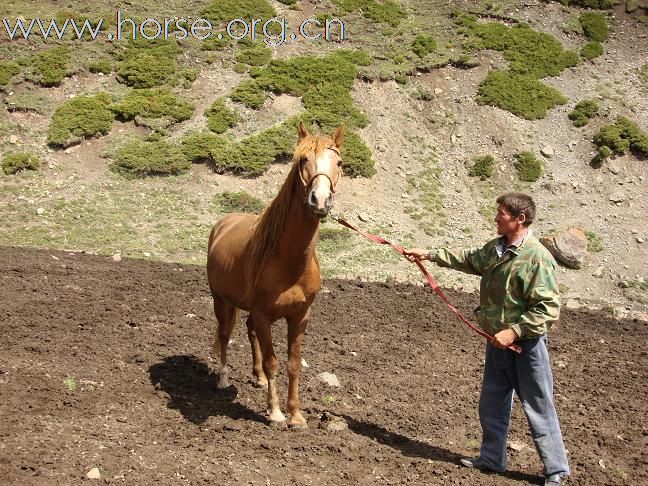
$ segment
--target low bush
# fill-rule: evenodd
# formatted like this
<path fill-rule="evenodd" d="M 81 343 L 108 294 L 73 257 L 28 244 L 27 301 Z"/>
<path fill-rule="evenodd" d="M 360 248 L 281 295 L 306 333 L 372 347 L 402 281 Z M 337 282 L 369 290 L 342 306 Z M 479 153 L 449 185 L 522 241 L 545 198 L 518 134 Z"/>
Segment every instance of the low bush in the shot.
<path fill-rule="evenodd" d="M 48 145 L 59 148 L 80 142 L 82 138 L 92 137 L 96 135 L 109 133 L 115 115 L 108 107 L 112 100 L 110 95 L 103 93 L 93 96 L 80 96 L 70 99 L 59 106 L 53 115 L 48 129 L 47 140 Z"/>
<path fill-rule="evenodd" d="M 130 42 L 126 49 L 120 56 L 116 71 L 120 82 L 135 88 L 150 88 L 162 85 L 171 81 L 177 71 L 176 57 L 180 50 L 176 43 L 162 39 L 151 41 L 139 39 Z"/>
<path fill-rule="evenodd" d="M 16 62 L 10 61 L 0 61 L 0 86 L 4 86 L 8 85 L 12 78 L 21 72 L 20 64 L 19 66 Z"/>
<path fill-rule="evenodd" d="M 579 20 L 585 36 L 592 41 L 603 42 L 608 39 L 609 31 L 606 17 L 604 13 L 585 12 L 580 15 Z"/>
<path fill-rule="evenodd" d="M 230 143 L 223 137 L 207 132 L 193 132 L 184 136 L 181 141 L 181 149 L 186 158 L 190 161 L 195 163 L 206 162 L 213 166 L 216 159 L 219 155 L 223 153 L 224 148 Z"/>
<path fill-rule="evenodd" d="M 89 71 L 95 74 L 99 73 L 106 74 L 110 74 L 113 70 L 113 62 L 109 59 L 99 59 L 89 65 Z"/>
<path fill-rule="evenodd" d="M 481 155 L 483 156 L 478 156 L 473 159 L 474 163 L 467 174 L 472 177 L 480 177 L 481 180 L 486 180 L 492 176 L 495 159 L 492 155 Z"/>
<path fill-rule="evenodd" d="M 229 109 L 226 105 L 224 98 L 218 98 L 213 103 L 209 109 L 205 111 L 205 115 L 207 118 L 208 128 L 212 131 L 218 134 L 224 133 L 231 127 L 235 126 L 239 119 L 238 113 Z"/>
<path fill-rule="evenodd" d="M 530 182 L 534 182 L 539 179 L 542 174 L 542 163 L 533 153 L 526 151 L 516 154 L 516 161 L 515 166 L 521 181 Z"/>
<path fill-rule="evenodd" d="M 231 213 L 235 212 L 244 213 L 259 214 L 264 209 L 265 205 L 262 200 L 244 191 L 234 192 L 227 191 L 220 194 L 215 195 L 213 201 L 224 213 Z"/>
<path fill-rule="evenodd" d="M 435 41 L 433 37 L 425 34 L 421 34 L 416 36 L 416 37 L 412 44 L 412 51 L 418 56 L 422 58 L 428 54 L 436 50 L 437 46 Z"/>
<path fill-rule="evenodd" d="M 36 81 L 43 86 L 49 87 L 60 85 L 67 74 L 67 70 L 70 59 L 70 53 L 68 48 L 64 46 L 58 46 L 39 53 L 35 56 L 31 62 L 33 73 L 36 77 Z"/>
<path fill-rule="evenodd" d="M 406 18 L 407 14 L 397 3 L 392 0 L 379 1 L 373 0 L 332 0 L 334 5 L 340 9 L 342 14 L 348 14 L 360 9 L 362 10 L 363 16 L 377 22 L 386 23 L 393 27 L 398 26 L 401 20 Z"/>
<path fill-rule="evenodd" d="M 28 153 L 8 153 L 3 157 L 2 164 L 2 170 L 8 175 L 27 170 L 38 170 L 41 165 L 40 159 L 35 155 Z"/>
<path fill-rule="evenodd" d="M 604 52 L 603 47 L 601 43 L 597 41 L 588 41 L 581 50 L 580 54 L 582 58 L 590 60 L 594 59 L 601 56 Z"/>
<path fill-rule="evenodd" d="M 553 87 L 548 86 L 529 76 L 511 74 L 507 72 L 498 70 L 491 70 L 479 87 L 477 99 L 478 103 L 496 106 L 529 120 L 541 119 L 546 116 L 547 110 L 557 105 L 567 104 L 568 99 Z"/>
<path fill-rule="evenodd" d="M 177 146 L 163 140 L 151 142 L 135 140 L 128 143 L 117 150 L 114 161 L 111 165 L 112 170 L 128 178 L 141 177 L 153 175 L 177 175 L 187 171 L 190 167 L 191 163 Z"/>
<path fill-rule="evenodd" d="M 238 52 L 235 58 L 237 62 L 251 66 L 262 66 L 268 64 L 272 57 L 272 51 L 262 44 L 255 44 L 251 47 L 246 48 Z"/>
<path fill-rule="evenodd" d="M 345 133 L 344 143 L 341 152 L 341 157 L 343 161 L 342 169 L 345 175 L 352 177 L 371 177 L 376 173 L 375 164 L 372 158 L 371 150 L 356 132 L 349 131 Z"/>
<path fill-rule="evenodd" d="M 329 83 L 312 86 L 304 95 L 302 99 L 303 105 L 309 111 L 306 117 L 311 123 L 315 123 L 324 131 L 332 131 L 338 126 L 343 124 L 350 128 L 363 128 L 367 126 L 369 121 L 366 115 L 355 107 L 348 89 L 336 84 Z"/>
<path fill-rule="evenodd" d="M 599 107 L 598 103 L 594 100 L 587 99 L 579 102 L 575 106 L 573 111 L 569 113 L 568 118 L 573 121 L 574 126 L 579 127 L 584 126 L 588 124 L 590 119 L 598 113 Z"/>
<path fill-rule="evenodd" d="M 594 144 L 600 149 L 606 147 L 611 151 L 618 154 L 623 154 L 630 150 L 634 151 L 644 156 L 648 156 L 648 135 L 641 130 L 638 126 L 626 117 L 619 116 L 614 124 L 608 125 L 601 128 L 594 138 Z"/>
<path fill-rule="evenodd" d="M 229 96 L 233 101 L 242 103 L 247 107 L 253 109 L 258 109 L 262 107 L 267 97 L 266 91 L 254 80 L 244 80 L 230 92 Z"/>
<path fill-rule="evenodd" d="M 120 102 L 112 104 L 110 108 L 117 116 L 120 119 L 126 121 L 139 117 L 145 120 L 156 119 L 164 120 L 169 124 L 180 122 L 191 118 L 194 110 L 194 105 L 187 99 L 177 96 L 167 89 L 161 88 L 154 88 L 152 89 L 132 89 Z"/>
<path fill-rule="evenodd" d="M 260 19 L 264 20 L 272 18 L 276 16 L 276 12 L 267 0 L 214 0 L 201 11 L 202 18 L 208 19 L 214 21 L 215 23 L 228 22 L 233 19 L 244 19 L 249 21 L 251 19 Z"/>

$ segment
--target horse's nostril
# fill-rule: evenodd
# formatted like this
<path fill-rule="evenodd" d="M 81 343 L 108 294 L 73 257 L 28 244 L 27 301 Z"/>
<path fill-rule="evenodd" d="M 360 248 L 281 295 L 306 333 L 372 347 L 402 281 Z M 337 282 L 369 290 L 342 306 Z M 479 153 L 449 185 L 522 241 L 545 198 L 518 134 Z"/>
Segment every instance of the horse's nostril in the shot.
<path fill-rule="evenodd" d="M 313 206 L 317 206 L 317 198 L 315 192 L 316 191 L 311 191 L 310 198 L 310 204 Z"/>
<path fill-rule="evenodd" d="M 331 207 L 333 204 L 333 194 L 329 194 L 329 196 L 327 198 L 326 203 L 327 207 Z"/>

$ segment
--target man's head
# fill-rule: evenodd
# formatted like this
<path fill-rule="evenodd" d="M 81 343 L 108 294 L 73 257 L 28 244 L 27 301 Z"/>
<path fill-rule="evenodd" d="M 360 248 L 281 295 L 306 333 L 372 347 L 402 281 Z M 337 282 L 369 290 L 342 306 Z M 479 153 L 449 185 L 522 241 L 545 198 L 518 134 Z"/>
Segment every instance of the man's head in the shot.
<path fill-rule="evenodd" d="M 525 229 L 532 223 L 535 217 L 536 209 L 535 203 L 531 197 L 523 193 L 507 193 L 502 195 L 496 200 L 497 205 L 497 213 L 495 218 L 498 234 L 507 236 L 512 235 Z"/>

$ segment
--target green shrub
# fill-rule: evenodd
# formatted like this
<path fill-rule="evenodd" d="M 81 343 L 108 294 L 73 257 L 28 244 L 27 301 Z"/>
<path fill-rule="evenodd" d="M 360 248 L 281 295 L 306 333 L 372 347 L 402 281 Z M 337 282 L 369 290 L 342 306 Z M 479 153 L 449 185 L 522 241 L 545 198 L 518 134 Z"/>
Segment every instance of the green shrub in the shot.
<path fill-rule="evenodd" d="M 276 16 L 276 12 L 267 0 L 216 0 L 211 3 L 205 8 L 201 12 L 203 18 L 209 19 L 217 23 L 224 22 L 228 22 L 233 19 L 242 19 L 249 22 L 252 19 L 260 19 L 264 20 L 272 18 Z"/>
<path fill-rule="evenodd" d="M 344 174 L 353 177 L 371 177 L 376 173 L 375 164 L 371 157 L 371 150 L 357 134 L 351 131 L 345 133 L 344 143 L 341 152 L 341 157 L 343 161 L 343 170 Z"/>
<path fill-rule="evenodd" d="M 495 159 L 492 155 L 483 155 L 473 158 L 474 162 L 473 166 L 469 169 L 468 175 L 472 177 L 479 177 L 484 181 L 492 176 Z"/>
<path fill-rule="evenodd" d="M 118 118 L 125 121 L 132 120 L 136 117 L 140 117 L 145 120 L 160 119 L 166 121 L 166 125 L 190 119 L 194 110 L 194 106 L 189 100 L 177 96 L 167 89 L 161 88 L 154 88 L 152 89 L 133 89 L 126 95 L 122 101 L 111 105 L 110 109 L 116 114 Z"/>
<path fill-rule="evenodd" d="M 603 47 L 601 43 L 597 41 L 588 41 L 581 50 L 580 54 L 582 58 L 590 60 L 594 59 L 601 56 L 604 52 Z"/>
<path fill-rule="evenodd" d="M 350 128 L 363 128 L 367 126 L 369 121 L 366 115 L 355 107 L 348 89 L 336 84 L 328 83 L 313 86 L 304 95 L 302 99 L 304 107 L 308 110 L 309 114 L 308 118 L 310 122 L 315 122 L 324 131 L 332 131 L 338 126 L 343 124 Z"/>
<path fill-rule="evenodd" d="M 175 42 L 162 39 L 151 41 L 144 39 L 139 39 L 130 42 L 127 48 L 119 57 L 119 62 L 116 71 L 120 82 L 135 88 L 150 88 L 162 85 L 171 81 L 177 71 L 176 57 L 180 49 Z"/>
<path fill-rule="evenodd" d="M 577 103 L 572 112 L 568 114 L 569 119 L 573 121 L 574 126 L 579 127 L 587 125 L 590 119 L 597 114 L 598 114 L 599 106 L 597 102 L 593 100 L 586 99 L 581 101 Z"/>
<path fill-rule="evenodd" d="M 602 10 L 611 8 L 621 0 L 557 0 L 564 5 L 573 6 L 578 6 L 593 9 L 598 9 Z"/>
<path fill-rule="evenodd" d="M 603 251 L 604 247 L 602 240 L 598 235 L 591 231 L 585 231 L 585 234 L 588 241 L 587 250 L 588 251 L 593 253 L 597 253 Z"/>
<path fill-rule="evenodd" d="M 648 156 L 648 135 L 642 131 L 637 125 L 625 117 L 619 116 L 614 124 L 605 126 L 601 128 L 594 138 L 594 143 L 598 148 L 607 147 L 612 151 L 618 154 L 624 154 L 630 149 L 644 156 Z"/>
<path fill-rule="evenodd" d="M 15 92 L 6 98 L 7 110 L 11 112 L 16 111 L 33 111 L 40 114 L 44 114 L 49 111 L 51 103 L 51 99 L 47 96 L 43 94 L 39 94 L 39 90 L 33 90 L 27 89 L 27 90 Z"/>
<path fill-rule="evenodd" d="M 422 58 L 431 52 L 437 49 L 436 43 L 433 37 L 429 35 L 423 34 L 418 34 L 412 44 L 412 51 L 418 56 Z"/>
<path fill-rule="evenodd" d="M 70 99 L 59 106 L 53 115 L 48 129 L 47 140 L 48 145 L 55 147 L 64 147 L 80 141 L 81 138 L 90 137 L 100 134 L 105 134 L 110 131 L 114 117 L 113 112 L 107 107 L 111 101 L 110 95 L 103 93 L 93 96 L 80 96 Z"/>
<path fill-rule="evenodd" d="M 228 47 L 232 41 L 232 40 L 229 36 L 225 36 L 221 39 L 218 38 L 218 36 L 212 36 L 202 41 L 201 42 L 201 49 L 204 50 L 217 51 L 221 51 Z"/>
<path fill-rule="evenodd" d="M 33 72 L 36 77 L 38 83 L 47 87 L 60 85 L 67 74 L 67 68 L 70 58 L 70 53 L 67 47 L 62 46 L 58 46 L 39 53 L 35 56 L 32 62 L 32 66 Z"/>
<path fill-rule="evenodd" d="M 213 168 L 216 158 L 223 153 L 224 149 L 229 143 L 225 138 L 208 132 L 193 132 L 184 136 L 181 141 L 181 149 L 186 158 L 190 161 L 195 163 L 202 162 L 208 162 Z"/>
<path fill-rule="evenodd" d="M 363 16 L 377 22 L 387 23 L 393 27 L 397 27 L 401 20 L 407 16 L 406 12 L 395 2 L 391 0 L 387 0 L 379 2 L 375 0 L 332 0 L 335 5 L 344 13 L 350 13 L 362 8 Z"/>
<path fill-rule="evenodd" d="M 609 31 L 607 21 L 605 14 L 590 12 L 586 12 L 580 15 L 579 20 L 585 36 L 592 41 L 603 42 L 608 39 Z"/>
<path fill-rule="evenodd" d="M 268 64 L 272 57 L 272 51 L 268 48 L 261 44 L 254 44 L 253 46 L 242 50 L 237 54 L 235 58 L 237 62 L 251 66 L 262 66 Z"/>
<path fill-rule="evenodd" d="M 8 153 L 3 157 L 2 164 L 2 169 L 6 175 L 14 174 L 20 171 L 31 170 L 38 170 L 41 165 L 40 159 L 35 155 L 27 153 Z"/>
<path fill-rule="evenodd" d="M 113 62 L 109 59 L 101 59 L 92 63 L 89 67 L 89 71 L 96 74 L 99 73 L 106 74 L 106 75 L 111 73 L 113 69 Z"/>
<path fill-rule="evenodd" d="M 223 212 L 228 213 L 236 212 L 258 214 L 264 209 L 265 205 L 262 200 L 244 191 L 234 192 L 225 191 L 227 192 L 215 195 L 213 202 L 220 207 Z"/>
<path fill-rule="evenodd" d="M 126 177 L 142 177 L 152 175 L 176 175 L 185 172 L 190 168 L 191 164 L 178 147 L 163 140 L 152 142 L 134 140 L 118 149 L 114 161 L 111 165 L 112 170 Z"/>
<path fill-rule="evenodd" d="M 511 74 L 507 72 L 498 70 L 493 70 L 488 73 L 486 79 L 479 85 L 477 102 L 481 104 L 493 105 L 530 120 L 541 119 L 546 116 L 547 110 L 557 105 L 566 104 L 568 99 L 554 88 L 546 85 L 534 78 L 528 76 Z"/>
<path fill-rule="evenodd" d="M 226 105 L 224 98 L 218 98 L 213 103 L 209 109 L 204 112 L 208 120 L 208 128 L 215 133 L 221 134 L 227 131 L 231 127 L 235 126 L 239 119 L 238 113 L 229 109 Z"/>
<path fill-rule="evenodd" d="M 254 80 L 246 80 L 242 82 L 231 91 L 229 96 L 233 101 L 242 103 L 247 107 L 253 109 L 258 109 L 262 107 L 267 97 L 266 91 Z"/>
<path fill-rule="evenodd" d="M 5 86 L 9 84 L 11 78 L 19 74 L 21 70 L 20 66 L 16 63 L 12 61 L 0 61 L 0 86 Z"/>
<path fill-rule="evenodd" d="M 294 5 L 297 3 L 297 0 L 277 0 L 281 3 L 289 6 Z"/>
<path fill-rule="evenodd" d="M 542 174 L 542 163 L 533 153 L 526 151 L 516 154 L 516 162 L 515 166 L 521 181 L 530 182 L 534 182 L 539 179 Z"/>

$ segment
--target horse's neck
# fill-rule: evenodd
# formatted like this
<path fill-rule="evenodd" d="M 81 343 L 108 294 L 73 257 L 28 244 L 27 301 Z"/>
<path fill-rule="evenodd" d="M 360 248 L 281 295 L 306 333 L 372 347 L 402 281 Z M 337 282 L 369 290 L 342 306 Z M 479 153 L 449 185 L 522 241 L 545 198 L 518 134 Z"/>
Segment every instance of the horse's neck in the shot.
<path fill-rule="evenodd" d="M 314 256 L 317 241 L 319 226 L 319 220 L 311 215 L 305 205 L 296 197 L 292 202 L 284 227 L 281 237 L 279 247 L 279 255 L 288 268 L 293 268 L 297 272 L 301 272 L 304 268 Z"/>

